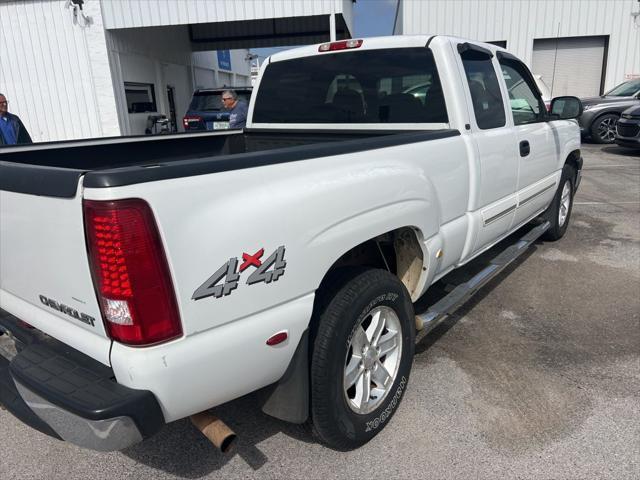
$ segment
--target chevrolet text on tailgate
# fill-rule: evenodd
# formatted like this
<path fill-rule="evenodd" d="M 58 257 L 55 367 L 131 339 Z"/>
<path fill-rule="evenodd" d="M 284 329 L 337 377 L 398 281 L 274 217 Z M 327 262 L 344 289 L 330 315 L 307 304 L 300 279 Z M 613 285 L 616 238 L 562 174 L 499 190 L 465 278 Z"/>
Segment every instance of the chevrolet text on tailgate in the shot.
<path fill-rule="evenodd" d="M 499 47 L 445 36 L 413 36 L 341 41 L 278 53 L 263 64 L 245 130 L 62 142 L 0 148 L 0 328 L 16 348 L 0 357 L 0 400 L 15 416 L 44 433 L 95 450 L 118 450 L 149 437 L 167 423 L 187 417 L 223 451 L 233 445 L 234 433 L 206 410 L 264 387 L 264 412 L 291 423 L 311 422 L 321 442 L 343 451 L 364 445 L 390 421 L 408 387 L 415 343 L 540 237 L 559 240 L 567 229 L 582 166 L 579 129 L 575 120 L 583 108 L 575 97 L 555 98 L 548 113 L 530 71 L 520 60 Z M 413 306 L 431 285 L 522 228 L 519 240 L 501 251 L 483 270 L 420 313 Z"/>

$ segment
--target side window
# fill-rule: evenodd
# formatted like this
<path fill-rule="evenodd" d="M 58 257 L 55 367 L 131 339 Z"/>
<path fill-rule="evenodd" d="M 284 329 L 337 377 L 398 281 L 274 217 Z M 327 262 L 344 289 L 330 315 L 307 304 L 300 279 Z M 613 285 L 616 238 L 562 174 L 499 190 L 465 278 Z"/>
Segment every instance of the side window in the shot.
<path fill-rule="evenodd" d="M 531 85 L 532 80 L 525 67 L 518 62 L 510 61 L 501 61 L 500 63 L 504 80 L 506 84 L 509 96 L 509 101 L 514 120 L 514 125 L 520 125 L 535 122 L 541 120 L 544 116 L 544 109 L 537 91 L 537 87 Z"/>
<path fill-rule="evenodd" d="M 154 88 L 154 84 L 150 84 L 131 82 L 124 82 L 126 102 L 127 100 L 128 113 L 157 112 Z"/>
<path fill-rule="evenodd" d="M 473 104 L 474 111 L 479 128 L 484 129 L 490 129 L 505 126 L 506 120 L 503 101 L 496 73 L 491 60 L 491 56 L 475 50 L 466 50 L 460 54 L 468 83 Z"/>

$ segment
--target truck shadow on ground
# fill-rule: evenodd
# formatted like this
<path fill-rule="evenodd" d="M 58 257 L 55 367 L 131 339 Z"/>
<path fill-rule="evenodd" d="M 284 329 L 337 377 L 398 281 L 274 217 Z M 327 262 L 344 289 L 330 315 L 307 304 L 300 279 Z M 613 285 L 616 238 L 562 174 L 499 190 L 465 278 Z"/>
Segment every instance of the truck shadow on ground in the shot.
<path fill-rule="evenodd" d="M 609 145 L 602 148 L 602 151 L 606 153 L 632 157 L 640 158 L 640 148 L 635 149 L 622 147 L 615 145 Z"/>
<path fill-rule="evenodd" d="M 237 439 L 234 451 L 226 455 L 222 453 L 199 432 L 191 423 L 189 419 L 184 419 L 168 424 L 156 436 L 122 451 L 124 455 L 136 461 L 162 471 L 185 478 L 199 478 L 222 468 L 236 457 L 240 457 L 252 470 L 258 470 L 270 460 L 256 445 L 277 434 L 282 433 L 298 441 L 308 443 L 316 443 L 312 435 L 309 427 L 280 421 L 261 412 L 262 391 L 258 391 L 212 409 L 211 413 L 224 420 L 237 435 Z"/>

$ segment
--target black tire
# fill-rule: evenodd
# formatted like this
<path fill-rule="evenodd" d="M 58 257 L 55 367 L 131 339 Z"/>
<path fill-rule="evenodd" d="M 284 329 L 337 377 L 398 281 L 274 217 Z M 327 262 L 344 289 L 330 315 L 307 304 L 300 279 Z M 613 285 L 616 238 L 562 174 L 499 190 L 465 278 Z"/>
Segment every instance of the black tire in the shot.
<path fill-rule="evenodd" d="M 328 286 L 324 301 L 318 302 L 317 325 L 314 336 L 311 364 L 311 419 L 315 433 L 327 446 L 342 451 L 349 450 L 362 446 L 380 432 L 395 412 L 406 389 L 413 358 L 415 335 L 414 312 L 408 293 L 398 278 L 386 271 L 377 269 L 347 269 L 342 273 L 343 277 L 339 282 L 340 288 Z M 380 342 L 367 343 L 358 354 L 354 354 L 355 346 L 368 328 L 374 330 L 378 322 L 370 318 L 372 314 L 382 313 L 388 320 L 378 336 Z M 386 373 L 389 367 L 397 373 L 389 376 L 383 393 L 365 390 L 377 385 L 375 377 Z M 358 400 L 348 398 L 359 387 L 366 408 L 372 408 L 369 412 L 357 413 L 351 405 Z M 353 387 L 348 389 L 344 386 L 347 366 L 357 364 L 359 373 Z M 371 351 L 377 346 L 384 348 L 396 344 L 387 356 Z"/>
<path fill-rule="evenodd" d="M 590 128 L 591 139 L 596 143 L 603 144 L 610 144 L 615 142 L 615 126 L 619 118 L 616 114 L 605 114 L 595 119 Z"/>
<path fill-rule="evenodd" d="M 573 199 L 575 191 L 575 181 L 576 173 L 574 167 L 566 163 L 563 168 L 559 185 L 555 195 L 551 204 L 542 217 L 550 222 L 550 227 L 542 237 L 547 240 L 556 241 L 563 237 L 568 227 L 573 205 Z M 563 201 L 563 193 L 567 187 L 569 193 L 568 202 L 568 208 Z"/>

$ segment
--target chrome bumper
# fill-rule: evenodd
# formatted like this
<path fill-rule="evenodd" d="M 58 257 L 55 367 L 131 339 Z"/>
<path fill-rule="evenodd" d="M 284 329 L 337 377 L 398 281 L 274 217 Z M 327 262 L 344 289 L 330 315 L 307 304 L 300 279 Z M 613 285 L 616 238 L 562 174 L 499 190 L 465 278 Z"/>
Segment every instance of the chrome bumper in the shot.
<path fill-rule="evenodd" d="M 61 439 L 87 449 L 99 451 L 113 451 L 120 450 L 142 441 L 143 437 L 136 425 L 130 417 L 117 417 L 109 419 L 92 421 L 74 414 L 54 405 L 17 382 L 15 382 L 18 391 L 22 398 L 32 411 L 54 430 Z"/>
<path fill-rule="evenodd" d="M 117 383 L 110 368 L 38 331 L 21 326 L 13 316 L 0 309 L 0 331 L 8 334 L 0 337 L 3 344 L 14 342 L 14 349 L 0 348 L 0 402 L 15 416 L 31 427 L 51 436 L 91 450 L 104 451 L 120 450 L 139 442 L 157 432 L 165 423 L 163 414 L 155 397 L 150 391 L 130 389 Z"/>

